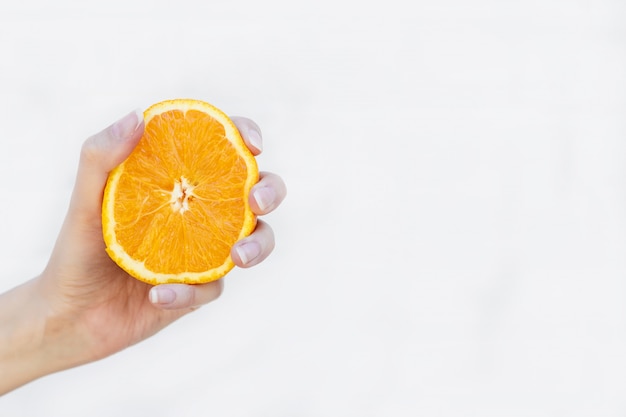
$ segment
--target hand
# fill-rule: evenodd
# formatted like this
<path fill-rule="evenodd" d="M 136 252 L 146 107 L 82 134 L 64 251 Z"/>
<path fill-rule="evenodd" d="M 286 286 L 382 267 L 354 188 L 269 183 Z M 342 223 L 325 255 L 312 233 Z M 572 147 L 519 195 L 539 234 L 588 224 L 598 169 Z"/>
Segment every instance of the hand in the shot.
<path fill-rule="evenodd" d="M 141 137 L 144 128 L 143 117 L 138 113 L 131 113 L 110 127 L 88 139 L 83 145 L 76 182 L 66 218 L 47 267 L 40 276 L 15 291 L 15 298 L 37 299 L 35 311 L 41 319 L 30 324 L 34 328 L 41 329 L 41 335 L 36 336 L 42 351 L 33 353 L 46 356 L 40 359 L 42 369 L 31 370 L 28 380 L 53 372 L 103 358 L 149 337 L 184 315 L 217 298 L 223 290 L 222 280 L 200 285 L 167 284 L 153 287 L 131 277 L 114 263 L 106 253 L 102 236 L 101 209 L 103 191 L 109 172 L 129 155 Z M 251 235 L 234 245 L 231 254 L 236 266 L 250 267 L 264 260 L 274 248 L 274 237 L 271 227 L 259 219 L 256 229 Z M 272 173 L 262 172 L 250 195 L 250 206 L 256 215 L 264 215 L 275 209 L 286 196 L 286 188 L 280 177 Z M 234 121 L 250 150 L 257 156 L 262 150 L 261 133 L 257 125 L 249 119 L 236 117 Z M 12 387 L 5 382 L 5 391 Z M 0 350 L 0 372 L 2 356 Z M 16 386 L 27 381 L 18 382 Z"/>

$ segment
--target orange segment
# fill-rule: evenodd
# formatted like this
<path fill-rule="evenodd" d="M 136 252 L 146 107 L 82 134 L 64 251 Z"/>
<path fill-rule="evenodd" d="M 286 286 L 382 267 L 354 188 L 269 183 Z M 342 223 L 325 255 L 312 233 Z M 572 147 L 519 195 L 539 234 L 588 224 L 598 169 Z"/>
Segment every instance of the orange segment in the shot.
<path fill-rule="evenodd" d="M 155 104 L 144 112 L 145 128 L 144 135 L 130 156 L 110 173 L 103 199 L 103 231 L 107 252 L 117 264 L 137 279 L 153 284 L 173 282 L 194 284 L 212 281 L 220 278 L 234 267 L 230 252 L 233 244 L 253 231 L 257 221 L 248 204 L 249 189 L 259 180 L 256 162 L 233 123 L 222 111 L 207 103 L 189 99 L 178 99 Z"/>

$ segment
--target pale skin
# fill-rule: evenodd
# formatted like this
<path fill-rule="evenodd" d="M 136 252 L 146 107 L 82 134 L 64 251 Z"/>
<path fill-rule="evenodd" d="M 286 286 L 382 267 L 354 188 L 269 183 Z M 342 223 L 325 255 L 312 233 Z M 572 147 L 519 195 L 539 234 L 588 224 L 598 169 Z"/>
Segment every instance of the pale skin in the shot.
<path fill-rule="evenodd" d="M 143 119 L 134 111 L 84 142 L 74 189 L 66 217 L 47 266 L 40 275 L 0 296 L 0 395 L 46 375 L 107 357 L 153 335 L 176 320 L 219 297 L 223 289 L 222 280 L 200 285 L 167 284 L 152 287 L 131 277 L 110 260 L 104 249 L 101 225 L 101 208 L 102 196 L 108 173 L 128 156 L 140 138 L 144 128 Z M 274 248 L 274 235 L 269 225 L 259 219 L 255 231 L 232 248 L 231 255 L 236 265 L 243 268 L 254 266 L 265 259 Z M 250 196 L 250 206 L 259 217 L 271 212 L 281 203 L 287 192 L 281 177 L 263 171 Z M 261 132 L 254 121 L 234 116 L 234 121 L 249 149 L 257 156 L 262 150 Z"/>

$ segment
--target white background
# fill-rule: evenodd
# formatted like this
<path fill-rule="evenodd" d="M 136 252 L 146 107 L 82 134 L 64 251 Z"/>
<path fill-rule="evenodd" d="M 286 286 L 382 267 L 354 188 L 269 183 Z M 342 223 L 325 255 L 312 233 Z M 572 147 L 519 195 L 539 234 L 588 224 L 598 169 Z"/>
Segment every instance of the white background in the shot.
<path fill-rule="evenodd" d="M 192 97 L 209 101 L 227 112 L 254 118 L 264 131 L 265 151 L 259 159 L 260 168 L 282 174 L 289 188 L 288 199 L 269 219 L 278 239 L 275 253 L 259 267 L 229 273 L 224 296 L 147 341 L 100 362 L 44 378 L 0 398 L 0 416 L 275 416 L 624 416 L 626 410 L 626 6 L 622 0 L 567 0 L 315 1 L 110 1 L 93 4 L 78 0 L 3 2 L 0 13 L 0 176 L 3 180 L 0 215 L 0 290 L 6 290 L 40 273 L 47 260 L 68 203 L 81 141 L 128 112 L 167 98 Z"/>

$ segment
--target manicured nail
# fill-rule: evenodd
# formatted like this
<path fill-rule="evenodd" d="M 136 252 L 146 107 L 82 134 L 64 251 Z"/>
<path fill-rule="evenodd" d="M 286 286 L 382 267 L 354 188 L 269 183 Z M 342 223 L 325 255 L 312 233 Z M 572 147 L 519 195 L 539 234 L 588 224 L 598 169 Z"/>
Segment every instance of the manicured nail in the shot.
<path fill-rule="evenodd" d="M 128 114 L 121 119 L 114 123 L 111 128 L 112 135 L 117 139 L 122 141 L 128 139 L 137 129 L 143 121 L 143 112 L 139 109 L 137 109 L 132 112 Z"/>
<path fill-rule="evenodd" d="M 264 212 L 271 206 L 275 198 L 275 194 L 272 188 L 266 187 L 259 187 L 253 191 L 253 196 L 260 210 Z"/>
<path fill-rule="evenodd" d="M 149 299 L 152 304 L 169 304 L 173 303 L 176 299 L 176 293 L 172 290 L 168 288 L 154 287 L 149 291 Z"/>
<path fill-rule="evenodd" d="M 261 137 L 259 133 L 259 132 L 254 129 L 249 129 L 247 133 L 248 133 L 247 136 L 250 143 L 254 148 L 256 148 L 259 152 L 263 150 L 262 138 Z"/>
<path fill-rule="evenodd" d="M 144 113 L 140 108 L 136 108 L 134 111 L 135 114 L 137 119 L 137 124 L 135 128 L 135 130 L 139 127 L 144 120 Z"/>
<path fill-rule="evenodd" d="M 253 260 L 260 255 L 261 251 L 260 245 L 255 242 L 248 242 L 239 245 L 235 247 L 235 249 L 241 260 L 243 264 L 247 264 Z"/>

